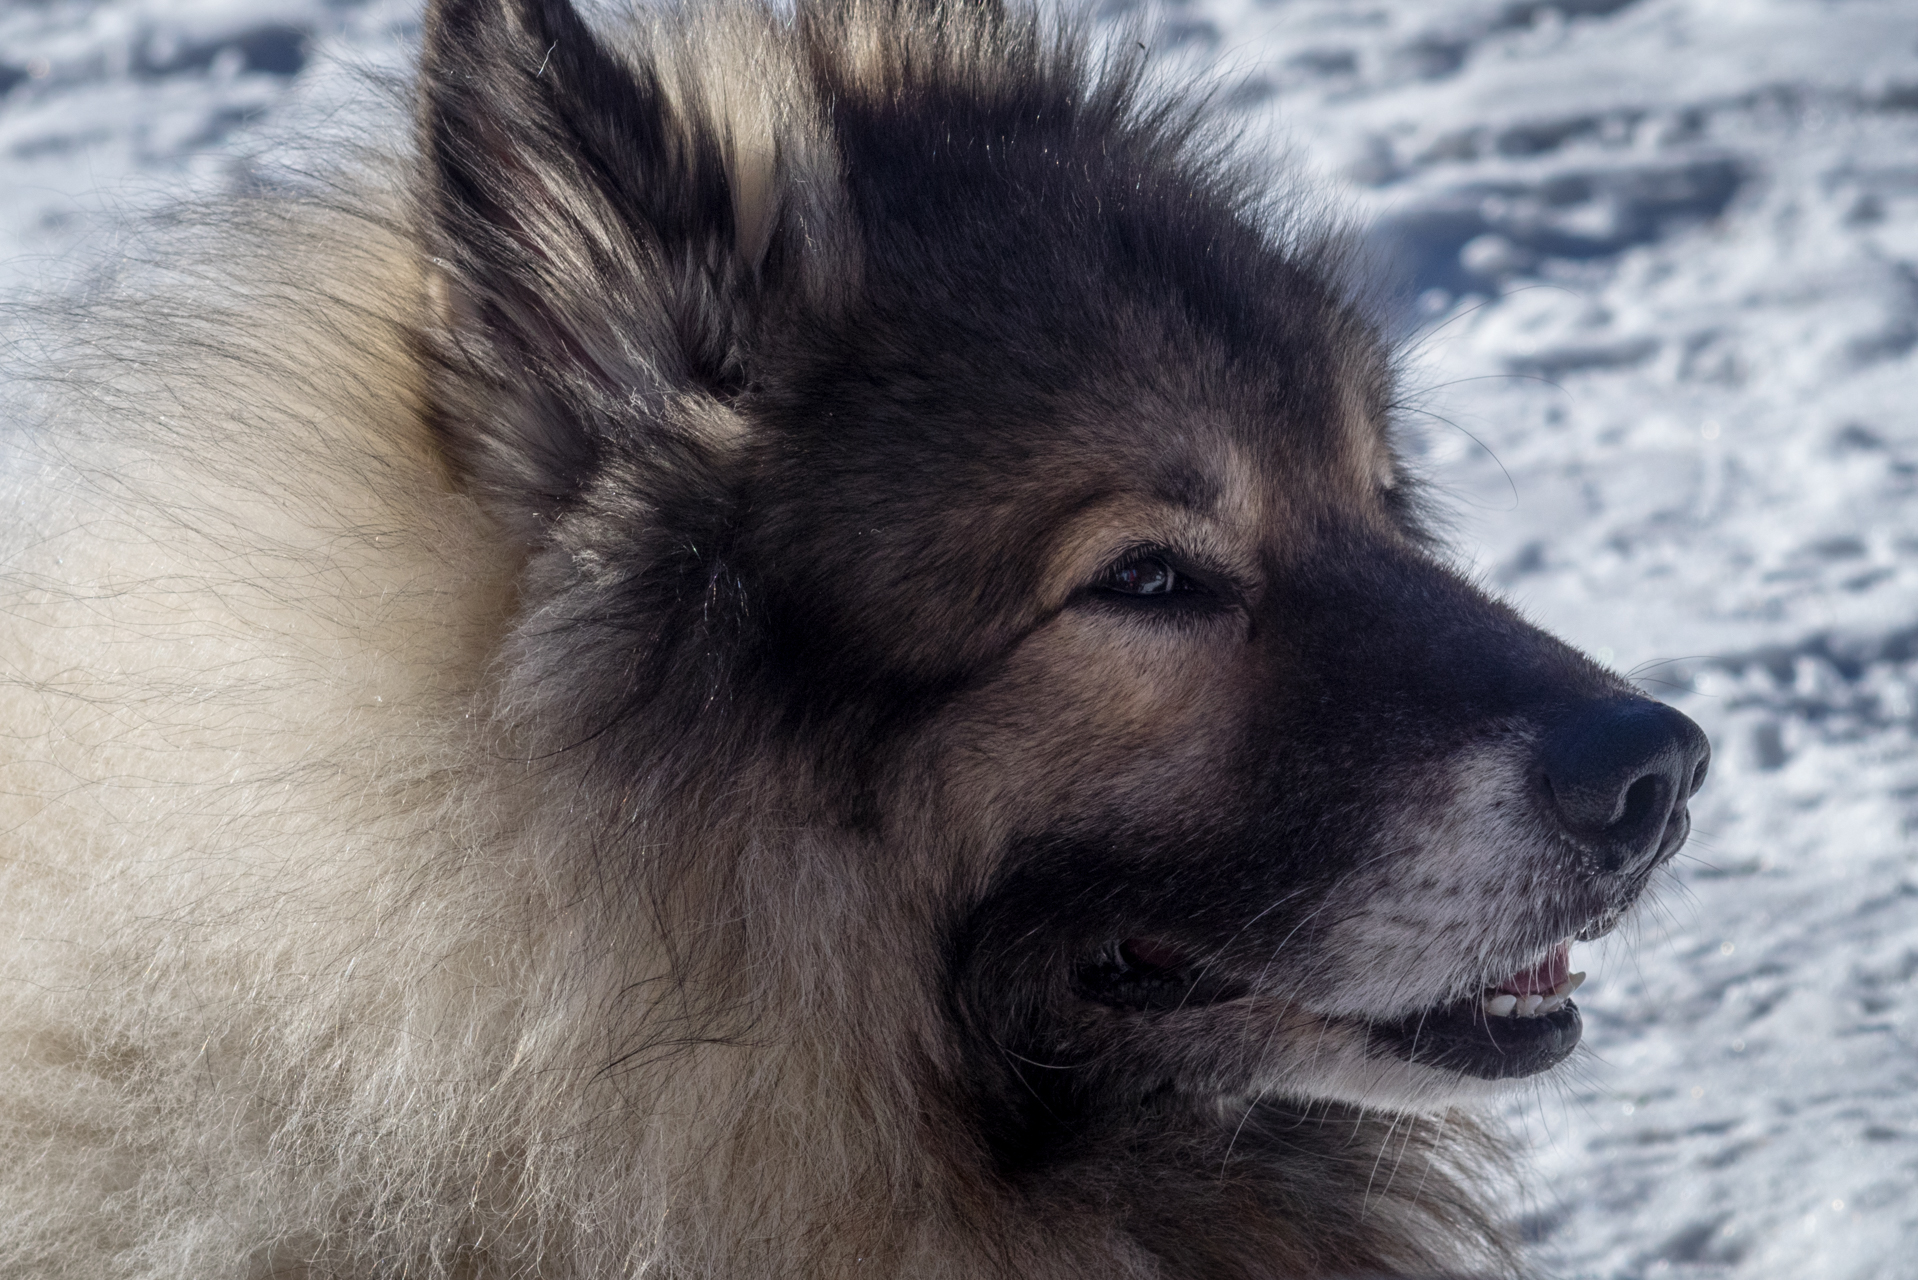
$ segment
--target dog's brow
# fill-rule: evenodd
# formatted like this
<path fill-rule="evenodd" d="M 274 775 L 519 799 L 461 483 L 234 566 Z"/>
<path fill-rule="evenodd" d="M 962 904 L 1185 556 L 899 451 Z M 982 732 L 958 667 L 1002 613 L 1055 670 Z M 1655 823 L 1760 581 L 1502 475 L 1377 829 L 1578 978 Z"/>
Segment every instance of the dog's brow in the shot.
<path fill-rule="evenodd" d="M 1179 464 L 1166 470 L 1158 476 L 1152 490 L 1152 495 L 1168 505 L 1183 507 L 1199 512 L 1210 511 L 1221 499 L 1222 488 L 1217 478 L 1201 467 L 1190 464 Z"/>

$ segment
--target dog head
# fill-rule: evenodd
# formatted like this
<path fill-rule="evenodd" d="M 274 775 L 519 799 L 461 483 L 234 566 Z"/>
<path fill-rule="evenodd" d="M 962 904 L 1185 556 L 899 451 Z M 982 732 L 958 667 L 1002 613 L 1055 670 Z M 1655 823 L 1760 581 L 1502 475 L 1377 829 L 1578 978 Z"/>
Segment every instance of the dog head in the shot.
<path fill-rule="evenodd" d="M 665 776 L 686 759 L 790 761 L 786 819 L 848 832 L 847 879 L 916 879 L 938 918 L 907 970 L 930 973 L 996 1144 L 1026 1150 L 1055 1127 L 1155 1098 L 1287 1097 L 1425 1106 L 1552 1068 L 1580 1036 L 1565 948 L 1609 930 L 1681 844 L 1709 754 L 1699 729 L 1489 598 L 1438 557 L 1392 435 L 1391 354 L 1341 285 L 1335 250 L 1269 209 L 1186 109 L 1147 92 L 1139 68 L 985 7 L 737 10 L 697 38 L 664 26 L 609 45 L 558 0 L 455 0 L 430 23 L 422 117 L 435 414 L 452 465 L 527 546 L 522 661 L 543 715 L 618 755 L 634 778 Z"/>

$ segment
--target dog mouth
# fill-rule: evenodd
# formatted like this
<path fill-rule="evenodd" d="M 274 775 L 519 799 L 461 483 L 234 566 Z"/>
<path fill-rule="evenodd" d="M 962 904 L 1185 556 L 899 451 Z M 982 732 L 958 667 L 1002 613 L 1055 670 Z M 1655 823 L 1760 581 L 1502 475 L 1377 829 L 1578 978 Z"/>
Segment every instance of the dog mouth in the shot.
<path fill-rule="evenodd" d="M 1571 995 L 1584 982 L 1585 974 L 1570 971 L 1570 938 L 1555 945 L 1542 959 L 1469 997 L 1417 1013 L 1391 1023 L 1366 1023 L 1374 1051 L 1388 1053 L 1415 1064 L 1488 1080 L 1514 1079 L 1537 1074 L 1561 1063 L 1579 1043 L 1583 1022 Z"/>
<path fill-rule="evenodd" d="M 1475 994 L 1389 1021 L 1340 1018 L 1363 1029 L 1369 1054 L 1396 1057 L 1414 1065 L 1487 1080 L 1517 1079 L 1547 1071 L 1567 1058 L 1580 1041 L 1583 1020 L 1571 997 L 1587 975 L 1570 971 L 1571 937 L 1554 945 L 1537 962 L 1485 987 Z M 1080 975 L 1081 990 L 1096 1002 L 1137 1013 L 1216 1004 L 1254 994 L 1249 985 L 1197 964 L 1180 948 L 1158 939 L 1130 938 L 1110 945 Z"/>

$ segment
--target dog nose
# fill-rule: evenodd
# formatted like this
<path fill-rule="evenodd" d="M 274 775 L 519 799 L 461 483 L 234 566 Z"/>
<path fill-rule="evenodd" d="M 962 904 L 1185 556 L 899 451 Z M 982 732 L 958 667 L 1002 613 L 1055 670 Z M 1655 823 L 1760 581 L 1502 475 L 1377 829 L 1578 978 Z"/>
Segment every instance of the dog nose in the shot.
<path fill-rule="evenodd" d="M 1703 731 L 1689 718 L 1662 703 L 1636 698 L 1592 702 L 1576 709 L 1549 729 L 1537 757 L 1558 818 L 1575 843 L 1591 856 L 1598 872 L 1630 874 L 1648 869 L 1678 850 L 1690 827 L 1686 801 L 1703 785 L 1711 750 Z"/>

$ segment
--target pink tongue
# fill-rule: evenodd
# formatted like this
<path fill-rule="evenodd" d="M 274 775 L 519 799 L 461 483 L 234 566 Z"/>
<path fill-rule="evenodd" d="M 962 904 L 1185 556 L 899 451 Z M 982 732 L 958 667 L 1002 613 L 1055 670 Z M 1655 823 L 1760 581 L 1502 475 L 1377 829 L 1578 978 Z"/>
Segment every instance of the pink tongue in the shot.
<path fill-rule="evenodd" d="M 1569 977 L 1569 942 L 1559 944 L 1546 958 L 1533 968 L 1519 973 L 1499 984 L 1497 990 L 1515 995 L 1548 994 Z"/>

